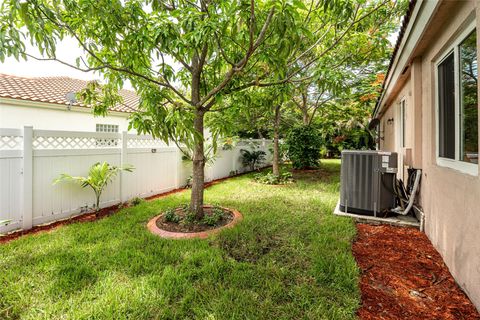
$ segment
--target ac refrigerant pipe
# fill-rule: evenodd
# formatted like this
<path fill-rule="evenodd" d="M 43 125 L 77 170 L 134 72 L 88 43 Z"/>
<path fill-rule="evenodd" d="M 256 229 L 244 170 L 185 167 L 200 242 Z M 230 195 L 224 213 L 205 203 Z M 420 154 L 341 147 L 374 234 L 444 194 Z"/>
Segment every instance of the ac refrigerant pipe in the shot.
<path fill-rule="evenodd" d="M 417 168 L 415 176 L 415 179 L 412 191 L 408 200 L 408 205 L 403 211 L 401 207 L 399 207 L 392 209 L 392 211 L 398 214 L 403 215 L 407 215 L 408 213 L 411 209 L 414 203 L 415 198 L 419 184 L 421 175 L 421 170 Z"/>

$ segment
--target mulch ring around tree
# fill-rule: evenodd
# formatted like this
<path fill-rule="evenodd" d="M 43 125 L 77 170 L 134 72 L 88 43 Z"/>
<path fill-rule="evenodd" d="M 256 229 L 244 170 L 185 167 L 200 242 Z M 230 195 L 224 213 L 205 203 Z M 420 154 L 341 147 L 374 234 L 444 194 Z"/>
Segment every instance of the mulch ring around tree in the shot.
<path fill-rule="evenodd" d="M 206 238 L 212 234 L 216 233 L 225 228 L 233 227 L 237 223 L 242 220 L 243 216 L 237 210 L 216 206 L 204 205 L 204 212 L 205 216 L 211 216 L 215 214 L 215 210 L 222 210 L 222 217 L 213 224 L 208 224 L 202 221 L 197 221 L 193 223 L 184 223 L 187 212 L 182 208 L 175 209 L 175 215 L 182 220 L 174 222 L 166 220 L 166 213 L 163 213 L 153 218 L 148 222 L 147 227 L 152 233 L 161 237 L 173 239 L 198 238 Z"/>
<path fill-rule="evenodd" d="M 189 224 L 170 222 L 166 220 L 164 214 L 158 219 L 156 221 L 157 227 L 167 231 L 174 232 L 184 232 L 182 233 L 200 232 L 205 231 L 221 227 L 227 224 L 233 220 L 234 216 L 231 212 L 220 207 L 219 210 L 223 211 L 222 217 L 213 225 L 209 225 L 201 222 Z M 180 219 L 185 219 L 186 212 L 182 208 L 178 208 L 175 210 Z M 207 216 L 214 215 L 213 207 L 204 207 L 204 214 Z"/>
<path fill-rule="evenodd" d="M 361 280 L 360 284 L 362 299 L 362 304 L 358 312 L 359 319 L 416 319 L 420 320 L 431 319 L 480 319 L 480 315 L 463 291 L 459 288 L 440 255 L 435 249 L 425 234 L 414 228 L 406 228 L 382 225 L 359 224 L 357 226 L 358 233 L 357 238 L 353 245 L 353 253 L 361 271 Z"/>

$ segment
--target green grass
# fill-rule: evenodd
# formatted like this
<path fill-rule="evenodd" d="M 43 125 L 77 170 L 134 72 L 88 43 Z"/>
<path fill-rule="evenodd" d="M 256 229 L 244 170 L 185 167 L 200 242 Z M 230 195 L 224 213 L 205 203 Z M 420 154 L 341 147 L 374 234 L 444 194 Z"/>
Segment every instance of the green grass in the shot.
<path fill-rule="evenodd" d="M 282 187 L 263 185 L 253 182 L 252 174 L 230 179 L 206 190 L 206 202 L 238 209 L 245 217 L 239 225 L 207 240 L 165 240 L 150 234 L 145 227 L 147 220 L 165 209 L 188 202 L 188 191 L 126 209 L 110 217 L 91 223 L 79 223 L 59 228 L 50 232 L 25 237 L 0 246 L 0 319 L 343 319 L 354 319 L 359 302 L 358 270 L 351 252 L 351 242 L 356 232 L 351 220 L 332 216 L 332 211 L 338 198 L 339 180 L 339 161 L 325 159 L 321 173 L 296 174 L 296 183 Z"/>

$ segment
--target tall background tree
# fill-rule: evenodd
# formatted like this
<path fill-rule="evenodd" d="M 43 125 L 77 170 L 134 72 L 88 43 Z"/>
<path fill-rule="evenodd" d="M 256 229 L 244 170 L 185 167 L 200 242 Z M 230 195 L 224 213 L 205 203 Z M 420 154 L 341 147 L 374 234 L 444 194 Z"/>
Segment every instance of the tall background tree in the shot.
<path fill-rule="evenodd" d="M 378 89 L 370 84 L 377 73 L 384 70 L 392 49 L 388 36 L 397 28 L 399 18 L 405 10 L 406 2 L 380 1 L 360 1 L 354 2 L 321 1 L 305 3 L 308 8 L 316 8 L 320 5 L 322 9 L 308 10 L 301 25 L 309 32 L 301 33 L 302 42 L 294 47 L 286 59 L 282 59 L 264 72 L 272 79 L 281 79 L 274 83 L 287 85 L 290 89 L 283 99 L 288 105 L 281 107 L 278 103 L 278 95 L 267 96 L 260 92 L 254 104 L 249 97 L 243 103 L 238 98 L 232 106 L 243 111 L 244 117 L 233 117 L 228 112 L 222 115 L 235 122 L 238 134 L 255 135 L 260 132 L 262 137 L 266 134 L 271 138 L 278 137 L 278 122 L 274 118 L 275 111 L 279 111 L 289 119 L 279 119 L 287 122 L 290 127 L 297 124 L 313 125 L 320 130 L 327 149 L 345 135 L 357 135 L 350 140 L 358 141 L 368 139 L 370 133 L 364 130 L 363 125 L 368 120 Z M 292 121 L 291 113 L 296 113 L 300 118 L 296 121 Z M 265 82 L 259 81 L 259 86 L 267 86 Z M 274 158 L 274 168 L 279 167 Z M 338 125 L 345 130 L 338 131 Z M 278 146 L 273 152 L 278 154 Z"/>
<path fill-rule="evenodd" d="M 94 71 L 103 76 L 105 83 L 100 86 L 93 82 L 82 94 L 82 99 L 95 104 L 94 113 L 104 115 L 112 104 L 122 103 L 117 91 L 128 80 L 141 98 L 140 110 L 131 117 L 131 126 L 141 132 L 150 133 L 159 138 L 183 144 L 192 149 L 193 159 L 193 178 L 190 208 L 200 220 L 203 214 L 204 170 L 205 163 L 204 138 L 205 115 L 212 112 L 222 113 L 229 96 L 253 87 L 268 87 L 302 82 L 316 77 L 338 61 L 338 53 L 345 53 L 347 62 L 349 52 L 357 52 L 359 47 L 380 45 L 385 41 L 385 36 L 389 19 L 398 9 L 396 2 L 389 0 L 356 1 L 352 0 L 233 1 L 137 0 L 120 1 L 116 0 L 49 1 L 45 0 L 7 0 L 2 3 L 0 11 L 0 61 L 7 56 L 14 56 L 19 59 L 55 60 L 85 72 Z M 66 37 L 74 38 L 85 54 L 74 62 L 60 61 L 56 55 L 56 44 Z M 35 56 L 25 50 L 24 41 L 28 41 L 40 50 L 40 56 Z M 211 127 L 213 140 L 219 132 Z"/>

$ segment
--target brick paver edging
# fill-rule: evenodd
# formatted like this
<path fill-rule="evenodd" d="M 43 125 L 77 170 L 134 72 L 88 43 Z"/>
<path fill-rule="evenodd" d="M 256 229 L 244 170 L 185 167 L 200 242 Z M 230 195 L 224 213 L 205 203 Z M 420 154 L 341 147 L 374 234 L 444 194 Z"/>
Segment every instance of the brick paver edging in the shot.
<path fill-rule="evenodd" d="M 231 228 L 243 219 L 242 215 L 238 210 L 222 207 L 220 208 L 230 212 L 234 215 L 233 220 L 227 224 L 223 226 L 218 228 L 200 232 L 192 232 L 188 233 L 167 231 L 159 228 L 156 223 L 159 218 L 163 215 L 163 213 L 154 217 L 148 222 L 147 227 L 150 232 L 161 237 L 171 239 L 182 239 L 201 238 L 203 239 L 222 230 L 226 228 Z M 213 206 L 205 205 L 204 208 L 210 208 Z"/>

